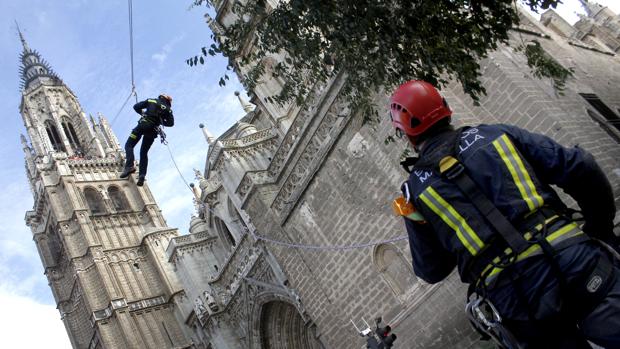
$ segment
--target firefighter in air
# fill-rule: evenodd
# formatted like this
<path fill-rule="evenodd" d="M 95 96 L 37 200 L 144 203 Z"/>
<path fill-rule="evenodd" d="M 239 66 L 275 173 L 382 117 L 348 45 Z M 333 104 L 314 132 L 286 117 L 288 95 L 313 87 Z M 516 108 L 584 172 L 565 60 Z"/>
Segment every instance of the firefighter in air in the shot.
<path fill-rule="evenodd" d="M 125 144 L 126 160 L 125 167 L 119 178 L 126 178 L 136 170 L 134 164 L 134 148 L 142 137 L 142 143 L 140 149 L 140 157 L 137 186 L 142 186 L 146 177 L 148 162 L 148 152 L 158 134 L 163 138 L 165 135 L 161 129 L 161 126 L 172 127 L 174 124 L 174 117 L 171 108 L 172 98 L 164 93 L 155 98 L 148 99 L 137 103 L 132 108 L 141 116 L 136 127 L 131 132 Z"/>

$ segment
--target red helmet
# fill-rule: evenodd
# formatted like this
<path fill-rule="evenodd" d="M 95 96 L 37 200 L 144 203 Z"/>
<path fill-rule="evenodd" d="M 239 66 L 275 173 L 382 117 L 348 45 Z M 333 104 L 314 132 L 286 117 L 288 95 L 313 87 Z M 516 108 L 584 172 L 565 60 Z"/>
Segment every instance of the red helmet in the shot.
<path fill-rule="evenodd" d="M 434 86 L 427 82 L 419 80 L 413 80 L 405 83 L 398 87 L 393 94 L 390 100 L 390 114 L 393 126 L 398 130 L 410 136 L 416 137 L 423 133 L 438 121 L 451 116 L 452 112 L 445 100 Z"/>
<path fill-rule="evenodd" d="M 172 105 L 172 97 L 166 94 L 160 94 L 159 97 L 159 99 L 162 99 L 168 101 L 168 104 Z"/>

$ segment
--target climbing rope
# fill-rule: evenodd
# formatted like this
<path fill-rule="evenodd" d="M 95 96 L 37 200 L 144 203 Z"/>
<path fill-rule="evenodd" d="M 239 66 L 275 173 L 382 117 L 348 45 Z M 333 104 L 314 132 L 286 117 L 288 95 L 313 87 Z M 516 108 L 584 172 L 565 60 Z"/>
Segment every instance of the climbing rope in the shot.
<path fill-rule="evenodd" d="M 134 59 L 133 36 L 133 19 L 132 0 L 128 0 L 128 6 L 129 28 L 130 60 L 131 82 L 131 91 L 129 95 L 123 103 L 116 114 L 112 120 L 110 124 L 112 127 L 120 114 L 123 110 L 130 99 L 132 95 L 135 96 L 136 104 L 138 101 L 135 85 L 134 74 Z"/>
<path fill-rule="evenodd" d="M 356 249 L 370 247 L 377 245 L 406 240 L 408 236 L 399 236 L 391 239 L 346 245 L 337 245 L 333 246 L 301 244 L 291 243 L 273 239 L 257 234 L 253 231 L 250 231 L 247 227 L 243 227 L 244 232 L 251 235 L 254 239 L 264 241 L 268 243 L 285 247 L 310 250 L 338 251 Z M 111 123 L 112 126 L 130 99 L 133 94 L 137 104 L 138 100 L 135 86 L 134 69 L 133 25 L 133 17 L 132 0 L 128 0 L 129 26 L 130 59 L 131 75 L 131 91 L 119 110 L 114 117 Z M 162 137 L 162 142 L 166 147 L 173 163 L 181 179 L 187 188 L 193 193 L 192 188 L 187 181 L 180 170 L 169 145 L 165 138 L 165 133 Z M 201 204 L 201 207 L 215 214 L 215 212 L 204 204 Z"/>
<path fill-rule="evenodd" d="M 409 239 L 407 235 L 398 236 L 393 238 L 362 243 L 356 243 L 348 245 L 317 245 L 305 244 L 291 243 L 279 240 L 272 239 L 258 234 L 254 231 L 250 231 L 247 227 L 243 226 L 242 227 L 243 232 L 252 236 L 256 240 L 261 240 L 271 244 L 290 248 L 320 251 L 341 251 L 364 248 L 406 240 Z M 215 211 L 210 208 L 205 204 L 201 202 L 200 207 L 210 212 L 215 215 Z M 225 221 L 225 223 L 231 224 L 230 223 Z"/>
<path fill-rule="evenodd" d="M 112 120 L 110 124 L 111 126 L 114 125 L 115 122 L 122 111 L 130 99 L 132 95 L 136 95 L 136 99 L 137 97 L 137 95 L 134 89 L 132 89 L 132 90 L 116 114 Z"/>
<path fill-rule="evenodd" d="M 135 91 L 134 68 L 134 57 L 133 34 L 133 11 L 132 0 L 128 0 L 129 28 L 130 55 L 131 78 L 132 91 L 135 96 L 136 104 L 138 101 L 137 94 Z"/>
<path fill-rule="evenodd" d="M 193 191 L 192 188 L 187 181 L 180 170 L 176 162 L 172 152 L 169 145 L 167 141 L 163 142 L 162 142 L 166 147 L 169 153 L 171 159 L 180 177 L 185 184 L 185 185 L 192 193 L 193 195 Z"/>
<path fill-rule="evenodd" d="M 336 245 L 332 246 L 320 245 L 314 245 L 302 244 L 290 243 L 282 241 L 271 239 L 261 235 L 255 234 L 254 232 L 250 232 L 247 228 L 244 227 L 244 231 L 245 230 L 252 235 L 255 239 L 264 241 L 273 244 L 290 248 L 312 250 L 335 251 L 340 251 L 347 250 L 364 248 L 384 244 L 392 243 L 400 241 L 407 240 L 408 236 L 404 235 L 385 240 L 373 241 L 365 243 L 359 243 L 348 245 Z"/>
<path fill-rule="evenodd" d="M 120 114 L 133 94 L 135 96 L 136 104 L 138 101 L 135 84 L 134 63 L 134 55 L 133 32 L 133 4 L 132 0 L 128 0 L 129 33 L 130 64 L 131 78 L 131 85 L 132 89 L 131 92 L 113 119 L 110 125 L 113 125 L 117 118 Z M 166 135 L 163 130 L 163 126 L 158 129 L 158 133 L 160 136 L 161 142 L 165 145 L 167 149 L 171 159 L 178 173 L 182 180 L 189 189 L 192 190 L 179 168 L 166 138 Z"/>

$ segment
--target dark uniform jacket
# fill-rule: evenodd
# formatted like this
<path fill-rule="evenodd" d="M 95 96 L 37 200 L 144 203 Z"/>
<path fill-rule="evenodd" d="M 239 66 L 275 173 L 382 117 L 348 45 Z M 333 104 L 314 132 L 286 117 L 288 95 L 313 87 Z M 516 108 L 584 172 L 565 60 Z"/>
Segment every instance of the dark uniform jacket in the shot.
<path fill-rule="evenodd" d="M 420 158 L 413 167 L 408 181 L 403 184 L 403 192 L 424 217 L 426 224 L 405 219 L 412 254 L 415 273 L 427 282 L 436 283 L 447 277 L 457 265 L 462 281 L 469 283 L 476 281 L 479 275 L 472 275 L 470 271 L 472 265 L 488 258 L 490 246 L 501 246 L 494 251 L 504 251 L 506 246 L 493 227 L 455 184 L 441 176 L 438 166 L 439 160 L 446 155 L 453 155 L 463 164 L 468 174 L 486 196 L 513 225 L 529 239 L 543 229 L 540 223 L 548 221 L 545 233 L 551 245 L 559 244 L 564 240 L 586 234 L 613 244 L 618 244 L 612 231 L 615 206 L 611 187 L 606 177 L 591 155 L 579 147 L 566 148 L 547 137 L 507 125 L 481 125 L 456 131 L 447 131 L 427 140 L 420 151 Z M 561 188 L 576 200 L 586 220 L 583 231 L 572 221 L 561 214 L 565 207 L 555 191 L 551 188 L 552 184 Z M 543 253 L 534 244 L 519 260 Z M 493 276 L 502 270 L 487 269 L 485 274 Z"/>
<path fill-rule="evenodd" d="M 155 127 L 162 125 L 168 127 L 172 127 L 174 124 L 174 119 L 172 111 L 169 105 L 156 98 L 153 99 L 148 99 L 137 103 L 132 107 L 137 113 L 143 115 L 143 118 L 139 121 L 152 125 Z"/>

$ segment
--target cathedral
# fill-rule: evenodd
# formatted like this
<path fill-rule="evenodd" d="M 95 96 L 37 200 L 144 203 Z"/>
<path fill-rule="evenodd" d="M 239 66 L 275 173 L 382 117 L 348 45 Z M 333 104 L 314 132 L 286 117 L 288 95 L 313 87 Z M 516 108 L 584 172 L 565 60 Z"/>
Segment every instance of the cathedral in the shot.
<path fill-rule="evenodd" d="M 25 219 L 32 232 L 44 269 L 61 317 L 74 348 L 191 348 L 193 343 L 184 332 L 183 324 L 176 311 L 185 300 L 182 286 L 168 260 L 166 249 L 171 239 L 179 235 L 177 230 L 167 226 L 158 206 L 147 186 L 137 187 L 134 181 L 118 180 L 118 174 L 124 155 L 106 119 L 102 116 L 95 120 L 84 113 L 75 95 L 37 51 L 30 49 L 20 32 L 23 49 L 21 60 L 22 95 L 20 110 L 28 137 L 21 135 L 27 176 L 34 199 L 34 208 L 26 213 Z"/>
<path fill-rule="evenodd" d="M 315 86 L 304 106 L 270 104 L 268 98 L 281 90 L 283 83 L 272 70 L 284 57 L 265 57 L 266 72 L 248 101 L 238 96 L 247 114 L 217 138 L 210 134 L 208 122 L 199 125 L 204 135 L 205 163 L 193 184 L 195 210 L 187 235 L 167 226 L 147 186 L 137 187 L 133 180 L 117 180 L 124 156 L 105 118 L 87 118 L 73 93 L 35 50 L 30 49 L 23 38 L 21 112 L 29 139 L 22 137 L 28 177 L 35 205 L 26 215 L 62 318 L 74 348 L 324 349 L 361 348 L 366 343 L 355 330 L 380 315 L 398 336 L 395 348 L 489 348 L 470 327 L 464 312 L 466 290 L 456 273 L 439 284 L 430 285 L 415 277 L 402 219 L 392 215 L 390 206 L 407 174 L 398 165 L 403 146 L 382 141 L 393 131 L 386 119 L 375 125 L 366 123 L 340 92 L 347 79 L 338 73 L 327 83 Z M 560 95 L 551 82 L 533 77 L 523 55 L 503 45 L 481 62 L 483 83 L 488 93 L 476 107 L 456 83 L 441 89 L 453 110 L 455 124 L 509 123 L 550 136 L 567 147 L 578 145 L 592 153 L 608 175 L 616 198 L 620 196 L 620 17 L 606 7 L 583 0 L 587 14 L 572 26 L 550 9 L 538 20 L 521 11 L 521 24 L 511 33 L 511 44 L 536 40 L 559 64 L 575 72 Z M 214 33 L 232 23 L 234 1 L 213 1 L 217 15 L 207 20 Z M 387 96 L 376 96 L 378 106 L 387 104 Z"/>

